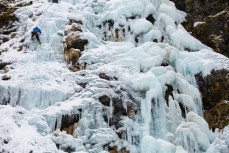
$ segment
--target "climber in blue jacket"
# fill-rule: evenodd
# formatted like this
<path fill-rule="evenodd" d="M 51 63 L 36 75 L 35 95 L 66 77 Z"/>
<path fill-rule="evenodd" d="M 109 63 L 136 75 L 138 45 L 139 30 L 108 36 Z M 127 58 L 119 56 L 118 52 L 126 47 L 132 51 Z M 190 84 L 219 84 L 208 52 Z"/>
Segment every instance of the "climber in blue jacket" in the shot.
<path fill-rule="evenodd" d="M 37 27 L 33 28 L 33 31 L 30 33 L 32 34 L 31 39 L 34 40 L 34 36 L 35 36 L 39 44 L 41 44 L 41 42 L 39 36 L 41 34 L 41 30 Z"/>

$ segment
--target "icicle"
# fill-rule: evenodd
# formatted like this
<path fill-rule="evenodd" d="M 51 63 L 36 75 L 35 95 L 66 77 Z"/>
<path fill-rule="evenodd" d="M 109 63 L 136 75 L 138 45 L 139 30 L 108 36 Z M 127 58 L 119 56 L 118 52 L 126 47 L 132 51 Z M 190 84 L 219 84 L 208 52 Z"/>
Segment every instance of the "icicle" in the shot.
<path fill-rule="evenodd" d="M 174 133 L 176 129 L 176 128 L 180 123 L 182 119 L 181 111 L 178 103 L 175 99 L 174 101 L 170 95 L 169 97 L 169 110 L 168 114 L 169 120 L 169 126 L 170 132 Z"/>
<path fill-rule="evenodd" d="M 141 111 L 143 119 L 144 125 L 144 131 L 142 132 L 146 133 L 142 135 L 144 136 L 145 135 L 149 135 L 150 128 L 151 116 L 151 109 L 152 97 L 153 99 L 152 95 L 153 95 L 155 91 L 151 89 L 152 90 L 150 90 L 146 93 L 146 97 L 145 101 L 141 102 Z"/>
<path fill-rule="evenodd" d="M 184 124 L 182 124 L 177 128 L 176 133 L 176 139 L 175 141 L 176 145 L 180 145 L 181 146 L 186 150 L 188 150 L 189 153 L 195 153 L 199 150 L 198 148 L 198 144 L 194 134 L 192 132 L 190 128 Z"/>

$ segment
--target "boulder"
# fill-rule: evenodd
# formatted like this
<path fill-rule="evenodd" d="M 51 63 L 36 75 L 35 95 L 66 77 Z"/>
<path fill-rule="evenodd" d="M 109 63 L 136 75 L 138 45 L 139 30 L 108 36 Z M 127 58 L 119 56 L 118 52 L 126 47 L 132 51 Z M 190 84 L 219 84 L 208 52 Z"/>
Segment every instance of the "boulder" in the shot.
<path fill-rule="evenodd" d="M 78 50 L 83 51 L 84 49 L 84 47 L 87 43 L 88 45 L 88 40 L 80 38 L 80 34 L 82 31 L 82 23 L 81 21 L 77 21 L 70 19 L 70 25 L 67 26 L 64 32 L 65 37 L 64 42 L 65 50 L 68 50 L 72 48 L 76 49 L 80 49 Z"/>
<path fill-rule="evenodd" d="M 70 48 L 72 49 L 66 50 L 64 52 L 64 58 L 67 64 L 71 64 L 70 63 L 74 66 L 78 61 L 79 58 L 81 54 L 80 50 L 78 49 Z"/>
<path fill-rule="evenodd" d="M 80 49 L 82 52 L 84 49 L 84 47 L 87 43 L 88 45 L 88 40 L 80 38 L 80 35 L 76 33 L 74 34 L 67 35 L 65 41 L 64 40 L 65 46 L 65 50 L 72 49 L 70 48 Z"/>

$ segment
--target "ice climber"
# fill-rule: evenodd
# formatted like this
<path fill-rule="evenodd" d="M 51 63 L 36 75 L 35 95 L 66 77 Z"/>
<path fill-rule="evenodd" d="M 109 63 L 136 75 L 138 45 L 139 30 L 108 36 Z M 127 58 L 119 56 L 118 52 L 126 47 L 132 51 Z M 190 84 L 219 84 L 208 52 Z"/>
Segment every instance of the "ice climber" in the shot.
<path fill-rule="evenodd" d="M 37 27 L 35 27 L 31 33 L 32 34 L 31 39 L 34 40 L 34 36 L 35 36 L 39 44 L 41 44 L 41 42 L 39 36 L 41 34 L 41 30 Z"/>

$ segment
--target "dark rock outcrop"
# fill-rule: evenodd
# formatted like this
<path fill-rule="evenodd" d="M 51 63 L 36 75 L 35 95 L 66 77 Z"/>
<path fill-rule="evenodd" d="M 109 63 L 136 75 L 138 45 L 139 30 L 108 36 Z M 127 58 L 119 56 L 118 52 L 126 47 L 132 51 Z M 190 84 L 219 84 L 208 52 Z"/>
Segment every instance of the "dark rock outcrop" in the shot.
<path fill-rule="evenodd" d="M 89 43 L 88 42 L 86 39 L 81 39 L 79 35 L 68 35 L 66 38 L 66 42 L 65 40 L 66 45 L 66 49 L 72 49 L 70 48 L 79 49 L 82 51 L 84 50 L 84 46 Z"/>
<path fill-rule="evenodd" d="M 0 16 L 0 32 L 2 35 L 0 37 L 0 44 L 5 42 L 9 40 L 10 38 L 6 35 L 10 35 L 9 34 L 16 31 L 16 28 L 14 24 L 16 20 L 17 21 L 18 20 L 14 13 L 16 9 L 14 8 L 7 8 L 7 10 L 6 11 L 1 13 Z"/>
<path fill-rule="evenodd" d="M 229 57 L 229 37 L 228 28 L 229 10 L 229 6 L 228 9 L 220 12 L 217 14 L 212 16 L 208 16 L 204 21 L 204 23 L 200 24 L 197 25 L 192 31 L 192 35 L 198 39 L 202 41 L 202 43 L 203 43 L 209 46 L 215 50 L 213 51 L 215 51 Z"/>
<path fill-rule="evenodd" d="M 82 21 L 81 21 L 70 19 L 69 22 L 70 25 L 67 26 L 64 31 L 64 37 L 65 35 L 64 42 L 64 57 L 67 64 L 70 64 L 71 61 L 72 65 L 69 69 L 74 72 L 76 72 L 81 70 L 81 68 L 85 68 L 84 66 L 80 66 L 78 62 L 79 57 L 80 58 L 82 50 L 83 52 L 85 48 L 86 47 L 84 46 L 88 44 L 88 40 L 80 38 L 80 34 L 82 31 Z"/>
<path fill-rule="evenodd" d="M 2 80 L 10 80 L 11 78 L 11 76 L 5 75 L 2 77 Z"/>
<path fill-rule="evenodd" d="M 125 128 L 123 128 L 124 124 L 122 121 L 123 119 L 128 117 L 130 119 L 134 121 L 135 119 L 136 121 L 136 114 L 140 111 L 139 107 L 135 102 L 136 100 L 129 94 L 124 89 L 122 90 L 116 91 L 117 95 L 116 96 L 106 95 L 101 95 L 98 99 L 101 103 L 103 106 L 103 113 L 104 121 L 108 123 L 110 127 L 117 129 L 117 131 L 116 132 L 120 139 L 122 139 L 126 138 L 127 132 Z M 111 87 L 110 90 L 113 90 Z"/>
<path fill-rule="evenodd" d="M 66 131 L 67 134 L 71 134 L 72 135 L 74 131 L 75 128 L 78 128 L 76 127 L 76 123 L 78 123 L 79 119 L 79 114 L 74 114 L 70 115 L 63 115 L 62 118 L 60 130 L 62 131 L 62 130 Z"/>
<path fill-rule="evenodd" d="M 222 102 L 218 104 L 213 108 L 205 112 L 204 115 L 205 120 L 208 122 L 210 128 L 214 129 L 217 128 L 222 129 L 226 126 L 229 125 L 229 103 L 224 101 L 222 101 Z"/>
<path fill-rule="evenodd" d="M 215 51 L 225 55 L 229 58 L 229 49 L 228 45 L 229 43 L 228 36 L 229 38 L 228 29 L 228 19 L 229 9 L 228 0 L 182 0 L 184 1 L 176 0 L 172 0 L 176 5 L 177 8 L 187 13 L 186 22 L 183 23 L 183 24 L 187 31 L 191 32 L 193 36 L 200 40 L 203 43 L 213 48 Z M 194 22 L 202 22 L 204 23 L 197 25 L 199 26 L 194 27 Z"/>
<path fill-rule="evenodd" d="M 2 70 L 6 67 L 5 66 L 12 64 L 11 62 L 1 62 L 0 60 L 0 70 Z"/>
<path fill-rule="evenodd" d="M 212 70 L 210 75 L 205 76 L 204 78 L 201 74 L 197 74 L 196 77 L 197 83 L 202 96 L 203 108 L 205 110 L 204 113 L 205 118 L 208 122 L 211 128 L 218 128 L 222 129 L 226 124 L 223 123 L 228 123 L 228 114 L 226 115 L 222 115 L 226 112 L 228 112 L 229 107 L 228 103 L 225 102 L 228 101 L 229 97 L 229 70 L 221 69 L 223 70 Z M 220 119 L 220 122 L 217 120 Z"/>
<path fill-rule="evenodd" d="M 111 101 L 110 97 L 106 96 L 108 95 L 104 95 L 100 97 L 99 96 L 99 101 L 105 106 L 110 106 L 110 101 Z"/>
<path fill-rule="evenodd" d="M 33 4 L 30 2 L 19 2 L 12 7 L 11 3 L 15 3 L 15 1 L 13 0 L 3 0 L 1 1 L 0 2 L 0 44 L 1 44 L 8 41 L 12 38 L 16 36 L 16 34 L 10 35 L 11 34 L 17 30 L 16 27 L 18 19 L 15 14 L 15 12 L 18 8 Z"/>
<path fill-rule="evenodd" d="M 68 50 L 72 48 L 76 49 L 80 49 L 78 50 L 83 51 L 84 49 L 84 47 L 87 43 L 88 45 L 88 40 L 80 38 L 80 34 L 82 31 L 82 27 L 81 29 L 82 23 L 81 21 L 76 21 L 70 20 L 70 24 L 66 29 L 64 32 L 65 38 L 64 42 L 65 50 Z"/>
<path fill-rule="evenodd" d="M 147 20 L 153 24 L 154 24 L 155 20 L 152 14 L 148 15 L 150 16 L 147 16 L 146 20 Z"/>
<path fill-rule="evenodd" d="M 204 21 L 204 18 L 210 15 L 214 15 L 222 11 L 227 7 L 228 7 L 228 1 L 226 0 L 181 0 L 170 0 L 173 1 L 178 9 L 183 11 L 187 13 L 187 17 L 186 18 L 187 22 L 184 24 L 186 28 L 188 31 L 192 31 L 193 27 L 193 24 L 198 21 Z"/>
<path fill-rule="evenodd" d="M 4 4 L 0 3 L 0 14 L 8 10 L 7 9 L 7 8 Z"/>
<path fill-rule="evenodd" d="M 129 149 L 125 148 L 118 149 L 118 147 L 116 146 L 112 147 L 108 147 L 109 153 L 129 153 L 131 152 L 127 150 Z"/>

